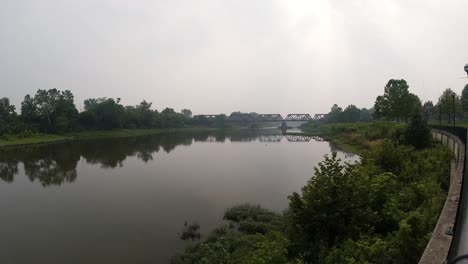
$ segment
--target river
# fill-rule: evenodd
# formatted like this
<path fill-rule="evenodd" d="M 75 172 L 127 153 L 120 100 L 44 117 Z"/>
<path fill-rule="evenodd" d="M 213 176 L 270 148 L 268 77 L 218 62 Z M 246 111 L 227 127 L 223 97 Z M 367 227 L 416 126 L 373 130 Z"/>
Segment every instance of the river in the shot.
<path fill-rule="evenodd" d="M 271 131 L 256 133 L 246 130 L 232 134 L 216 133 L 177 133 L 135 137 L 73 141 L 61 143 L 20 147 L 0 151 L 0 263 L 11 264 L 36 263 L 114 263 L 167 263 L 171 256 L 183 249 L 187 243 L 178 238 L 185 221 L 200 223 L 202 235 L 221 224 L 224 210 L 229 207 L 243 203 L 259 204 L 266 208 L 280 212 L 288 206 L 287 196 L 302 187 L 313 174 L 313 167 L 333 150 L 328 142 L 307 138 L 272 135 Z M 344 160 L 357 160 L 356 156 L 338 151 L 338 156 Z"/>

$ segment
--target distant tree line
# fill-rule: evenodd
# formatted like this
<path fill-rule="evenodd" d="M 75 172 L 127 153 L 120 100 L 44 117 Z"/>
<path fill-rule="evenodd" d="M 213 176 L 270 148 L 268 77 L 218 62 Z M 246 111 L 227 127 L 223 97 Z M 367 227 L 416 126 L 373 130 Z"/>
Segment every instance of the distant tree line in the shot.
<path fill-rule="evenodd" d="M 431 101 L 427 101 L 422 103 L 419 97 L 409 91 L 409 86 L 405 79 L 390 79 L 384 88 L 384 94 L 377 96 L 373 108 L 368 109 L 364 108 L 359 108 L 352 104 L 343 109 L 336 104 L 333 105 L 331 109 L 323 119 L 310 121 L 303 127 L 308 128 L 316 128 L 322 124 L 367 122 L 375 120 L 382 120 L 408 123 L 410 119 L 416 115 L 419 115 L 427 121 L 448 123 L 452 123 L 454 118 L 459 120 L 464 119 L 468 112 L 468 83 L 464 88 L 461 95 L 456 94 L 451 88 L 445 89 L 440 96 L 436 105 Z"/>
<path fill-rule="evenodd" d="M 34 96 L 26 95 L 21 104 L 20 114 L 18 114 L 8 98 L 0 98 L 0 135 L 10 134 L 26 136 L 34 132 L 49 133 L 64 133 L 73 131 L 127 129 L 141 128 L 146 129 L 180 128 L 185 126 L 204 125 L 224 125 L 225 116 L 221 115 L 214 120 L 206 120 L 199 116 L 192 116 L 191 110 L 185 108 L 179 113 L 170 108 L 166 108 L 160 112 L 152 109 L 152 103 L 145 101 L 133 106 L 125 106 L 120 103 L 120 98 L 92 98 L 84 100 L 84 111 L 79 112 L 74 103 L 74 94 L 68 90 L 62 91 L 55 89 L 43 90 L 39 89 Z"/>
<path fill-rule="evenodd" d="M 464 119 L 468 112 L 468 85 L 466 85 L 462 91 L 461 96 L 457 94 L 450 88 L 445 89 L 439 98 L 437 103 L 435 104 L 431 101 L 427 101 L 423 104 L 422 109 L 423 114 L 426 119 L 436 121 L 443 123 L 452 123 L 454 118 L 457 120 Z"/>
<path fill-rule="evenodd" d="M 346 123 L 363 122 L 367 122 L 372 120 L 372 109 L 361 108 L 361 109 L 352 104 L 347 106 L 344 110 L 336 104 L 334 104 L 331 109 L 331 110 L 327 115 L 324 120 L 325 123 Z"/>
<path fill-rule="evenodd" d="M 377 97 L 374 106 L 374 119 L 380 119 L 396 121 L 408 121 L 410 117 L 421 114 L 424 119 L 429 121 L 445 123 L 452 123 L 454 118 L 459 120 L 464 119 L 468 112 L 468 83 L 464 88 L 461 95 L 456 94 L 451 88 L 445 89 L 440 96 L 435 104 L 431 101 L 422 102 L 418 97 L 408 91 L 409 87 L 405 80 L 397 80 L 391 79 L 386 86 L 383 95 Z"/>

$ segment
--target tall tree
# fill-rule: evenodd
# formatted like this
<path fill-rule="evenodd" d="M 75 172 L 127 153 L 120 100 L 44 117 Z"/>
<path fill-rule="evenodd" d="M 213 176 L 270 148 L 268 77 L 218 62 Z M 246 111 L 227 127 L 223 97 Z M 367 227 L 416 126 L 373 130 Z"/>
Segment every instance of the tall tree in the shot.
<path fill-rule="evenodd" d="M 409 87 L 407 83 L 404 79 L 400 80 L 396 80 L 392 79 L 387 84 L 384 91 L 384 96 L 383 94 L 384 99 L 388 101 L 390 112 L 391 117 L 397 119 L 398 122 L 403 116 L 406 106 L 407 100 L 408 95 L 409 97 L 409 90 L 408 92 Z M 404 105 L 405 107 L 400 107 Z"/>
<path fill-rule="evenodd" d="M 361 122 L 368 122 L 372 121 L 373 115 L 373 109 L 362 108 L 361 110 L 360 119 Z"/>
<path fill-rule="evenodd" d="M 22 103 L 21 112 L 23 117 L 30 122 L 37 124 L 40 130 L 46 132 L 63 132 L 71 129 L 71 125 L 76 118 L 78 113 L 74 104 L 74 97 L 70 90 L 60 91 L 54 88 L 55 89 L 43 90 L 39 89 L 34 97 L 27 94 Z"/>
<path fill-rule="evenodd" d="M 9 99 L 5 97 L 0 99 L 0 135 L 2 135 L 6 133 L 12 133 L 13 127 L 16 126 L 17 116 L 15 110 L 15 106 L 10 104 L 10 103 Z"/>
<path fill-rule="evenodd" d="M 432 101 L 426 101 L 423 105 L 422 107 L 423 117 L 427 120 L 431 118 L 436 114 L 435 112 L 435 108 Z"/>
<path fill-rule="evenodd" d="M 468 112 L 468 84 L 467 84 L 462 91 L 461 99 L 461 103 L 463 112 Z"/>
<path fill-rule="evenodd" d="M 342 122 L 342 115 L 343 111 L 341 107 L 340 107 L 336 104 L 335 104 L 331 107 L 331 111 L 327 114 L 326 119 L 327 122 L 331 123 L 335 123 Z"/>
<path fill-rule="evenodd" d="M 415 113 L 412 117 L 410 122 L 407 127 L 405 133 L 405 137 L 406 143 L 413 146 L 418 149 L 429 147 L 431 143 L 431 131 L 427 123 L 423 118 L 420 113 Z"/>
<path fill-rule="evenodd" d="M 403 79 L 400 80 L 390 79 L 384 89 L 384 93 L 382 96 L 378 96 L 374 105 L 374 114 L 375 118 L 384 118 L 390 120 L 395 120 L 397 121 L 404 120 L 407 122 L 410 116 L 416 112 L 421 110 L 421 103 L 419 99 L 416 95 L 410 93 L 408 83 Z"/>
<path fill-rule="evenodd" d="M 182 109 L 181 112 L 186 118 L 192 118 L 192 111 L 188 109 Z"/>
<path fill-rule="evenodd" d="M 2 122 L 6 122 L 7 119 L 13 115 L 15 115 L 15 106 L 10 104 L 9 98 L 8 98 L 5 97 L 0 99 L 0 125 Z"/>
<path fill-rule="evenodd" d="M 446 88 L 442 94 L 439 98 L 438 107 L 440 107 L 441 112 L 442 114 L 442 118 L 446 118 L 447 122 L 450 123 L 453 121 L 454 104 L 455 102 L 455 116 L 461 117 L 463 114 L 462 106 L 460 96 L 455 93 L 451 88 Z"/>
<path fill-rule="evenodd" d="M 343 112 L 342 116 L 343 116 L 342 118 L 344 122 L 357 122 L 361 119 L 360 118 L 361 110 L 354 105 L 352 104 L 348 106 L 347 106 Z"/>
<path fill-rule="evenodd" d="M 383 96 L 377 96 L 374 106 L 374 111 L 373 115 L 374 119 L 382 119 L 380 118 L 390 119 L 390 115 L 391 116 L 389 107 L 387 99 L 386 101 Z"/>

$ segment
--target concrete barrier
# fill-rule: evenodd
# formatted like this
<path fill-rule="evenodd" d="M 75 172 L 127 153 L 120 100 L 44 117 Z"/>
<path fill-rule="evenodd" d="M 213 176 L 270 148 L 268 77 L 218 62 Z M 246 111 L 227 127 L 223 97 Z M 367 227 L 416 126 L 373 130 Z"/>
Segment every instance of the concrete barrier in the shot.
<path fill-rule="evenodd" d="M 437 222 L 430 239 L 419 262 L 421 264 L 444 264 L 448 255 L 453 233 L 453 227 L 456 218 L 463 174 L 465 155 L 464 151 L 465 147 L 462 141 L 458 137 L 443 131 L 432 129 L 432 137 L 439 140 L 453 152 L 455 158 L 451 161 L 450 184 L 447 197 Z"/>

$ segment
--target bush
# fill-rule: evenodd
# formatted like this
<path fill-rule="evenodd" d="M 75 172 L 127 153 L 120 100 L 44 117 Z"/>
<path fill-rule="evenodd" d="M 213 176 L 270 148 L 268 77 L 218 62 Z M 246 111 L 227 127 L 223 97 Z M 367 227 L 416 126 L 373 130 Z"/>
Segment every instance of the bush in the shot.
<path fill-rule="evenodd" d="M 411 145 L 418 149 L 421 149 L 429 147 L 431 143 L 431 134 L 430 129 L 426 121 L 422 118 L 421 114 L 418 113 L 411 118 L 410 122 L 405 131 L 405 143 Z"/>

